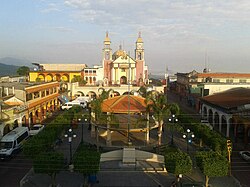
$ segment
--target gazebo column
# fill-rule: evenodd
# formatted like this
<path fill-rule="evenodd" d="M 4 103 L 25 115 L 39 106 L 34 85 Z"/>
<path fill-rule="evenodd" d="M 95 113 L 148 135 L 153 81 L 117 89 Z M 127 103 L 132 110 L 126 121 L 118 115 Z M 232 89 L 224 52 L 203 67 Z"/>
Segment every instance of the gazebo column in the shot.
<path fill-rule="evenodd" d="M 226 120 L 227 124 L 226 135 L 226 137 L 230 137 L 230 118 L 228 116 Z"/>
<path fill-rule="evenodd" d="M 219 118 L 219 131 L 221 134 L 222 126 L 222 115 L 220 113 Z"/>
<path fill-rule="evenodd" d="M 149 122 L 149 114 L 148 111 L 146 115 L 148 116 L 146 116 L 147 120 L 146 125 L 147 125 L 146 130 L 146 143 L 149 144 L 150 140 L 150 135 Z"/>
<path fill-rule="evenodd" d="M 110 113 L 108 111 L 107 116 L 108 114 L 107 125 L 107 132 L 106 145 L 108 146 L 112 146 L 111 134 L 110 127 L 110 121 L 111 121 L 110 117 Z"/>

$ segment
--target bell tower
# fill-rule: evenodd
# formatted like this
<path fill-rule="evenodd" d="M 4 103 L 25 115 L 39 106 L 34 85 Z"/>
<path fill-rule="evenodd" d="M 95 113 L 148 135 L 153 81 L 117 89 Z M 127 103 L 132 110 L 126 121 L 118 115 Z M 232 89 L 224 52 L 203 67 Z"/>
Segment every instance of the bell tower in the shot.
<path fill-rule="evenodd" d="M 110 60 L 112 59 L 112 55 L 110 54 L 112 54 L 112 50 L 110 46 L 111 44 L 110 37 L 109 39 L 108 32 L 106 32 L 106 36 L 103 43 L 104 43 L 103 54 L 103 60 Z"/>
<path fill-rule="evenodd" d="M 136 43 L 135 55 L 136 67 L 136 77 L 137 85 L 142 86 L 144 83 L 146 79 L 147 75 L 146 75 L 147 73 L 145 69 L 144 52 L 144 48 L 143 44 L 144 44 L 141 36 L 141 32 L 139 32 L 138 37 Z"/>
<path fill-rule="evenodd" d="M 138 38 L 136 42 L 135 56 L 135 60 L 144 60 L 144 50 L 143 41 L 141 36 L 141 32 L 139 32 Z"/>
<path fill-rule="evenodd" d="M 104 72 L 103 77 L 104 75 L 103 80 L 106 80 L 103 82 L 107 82 L 107 84 L 110 82 L 111 78 L 111 68 L 112 54 L 112 50 L 110 46 L 111 45 L 111 41 L 109 37 L 108 32 L 106 32 L 106 36 L 103 43 L 104 43 L 104 46 L 102 51 L 103 55 L 103 74 Z"/>

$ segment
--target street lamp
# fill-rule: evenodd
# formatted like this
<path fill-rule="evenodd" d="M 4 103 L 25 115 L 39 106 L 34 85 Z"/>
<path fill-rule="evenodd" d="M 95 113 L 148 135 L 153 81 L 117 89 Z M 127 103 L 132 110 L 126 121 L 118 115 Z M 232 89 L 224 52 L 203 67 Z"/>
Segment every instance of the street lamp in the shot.
<path fill-rule="evenodd" d="M 183 134 L 183 138 L 186 139 L 187 145 L 187 152 L 189 152 L 189 145 L 192 141 L 192 137 L 193 138 L 196 136 L 189 130 L 191 129 L 187 129 L 186 132 L 186 134 Z"/>
<path fill-rule="evenodd" d="M 83 126 L 87 124 L 87 119 L 85 118 L 82 120 L 84 121 L 81 125 L 81 118 L 78 119 L 78 120 L 82 127 L 81 128 L 81 143 L 83 143 Z"/>
<path fill-rule="evenodd" d="M 73 164 L 72 163 L 72 139 L 77 137 L 76 136 L 76 135 L 70 127 L 64 136 L 66 137 L 64 138 L 68 138 L 68 140 L 70 147 L 70 160 L 69 165 Z"/>
<path fill-rule="evenodd" d="M 169 122 L 172 122 L 173 123 L 171 129 L 171 144 L 172 146 L 174 142 L 173 141 L 173 127 L 175 122 L 178 122 L 178 120 L 175 115 L 174 113 L 171 117 L 170 119 L 169 117 Z"/>

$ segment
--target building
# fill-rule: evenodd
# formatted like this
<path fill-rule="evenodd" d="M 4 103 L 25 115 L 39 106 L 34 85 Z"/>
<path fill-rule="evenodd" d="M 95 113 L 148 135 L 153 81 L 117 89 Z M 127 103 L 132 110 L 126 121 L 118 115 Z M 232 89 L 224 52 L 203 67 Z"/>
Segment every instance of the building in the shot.
<path fill-rule="evenodd" d="M 216 73 L 208 72 L 204 71 L 203 73 L 199 73 L 195 70 L 189 73 L 177 73 L 176 91 L 180 96 L 180 98 L 184 99 L 188 104 L 189 105 L 194 107 L 198 105 L 199 96 L 200 97 L 201 97 L 214 94 L 220 92 L 228 90 L 232 88 L 244 87 L 245 88 L 250 88 L 250 74 L 242 73 Z M 197 110 L 199 110 L 198 107 Z"/>
<path fill-rule="evenodd" d="M 30 71 L 29 76 L 29 81 L 32 82 L 49 82 L 54 81 L 71 82 L 72 79 L 76 76 L 83 76 L 83 71 L 87 66 L 84 64 L 45 64 L 33 63 L 33 65 L 38 66 L 32 71 Z"/>
<path fill-rule="evenodd" d="M 207 119 L 214 129 L 219 132 L 223 135 L 232 139 L 237 142 L 243 142 L 247 145 L 249 143 L 250 133 L 250 120 L 249 116 L 250 112 L 250 88 L 235 88 L 232 89 L 204 97 L 200 99 L 201 103 L 201 115 L 203 119 Z"/>
<path fill-rule="evenodd" d="M 59 82 L 39 83 L 30 83 L 26 82 L 18 83 L 14 82 L 12 83 L 0 83 L 0 93 L 1 93 L 0 97 L 1 103 L 0 102 L 1 113 L 1 117 L 0 122 L 1 120 L 0 130 L 2 135 L 7 133 L 10 130 L 17 126 L 27 126 L 29 127 L 36 123 L 40 123 L 55 111 L 59 108 L 59 102 L 58 98 L 59 94 L 58 92 L 59 88 Z"/>
<path fill-rule="evenodd" d="M 140 32 L 136 42 L 135 51 L 135 56 L 133 59 L 126 51 L 122 49 L 121 44 L 118 50 L 112 54 L 111 43 L 111 41 L 109 37 L 107 31 L 106 36 L 104 41 L 103 56 L 102 64 L 103 68 L 103 73 L 104 75 L 103 80 L 105 85 L 118 85 L 125 84 L 142 85 L 148 82 L 148 69 L 146 65 L 145 64 L 144 45 Z"/>
<path fill-rule="evenodd" d="M 116 85 L 128 84 L 129 83 L 135 85 L 143 85 L 148 82 L 148 68 L 145 64 L 144 53 L 144 44 L 140 33 L 136 41 L 135 46 L 135 58 L 133 58 L 120 46 L 119 50 L 118 50 L 112 54 L 111 41 L 107 31 L 104 41 L 104 46 L 102 52 L 102 64 L 93 67 L 89 67 L 85 64 L 46 64 L 32 63 L 37 67 L 29 73 L 29 82 L 49 82 L 53 81 L 66 82 L 72 82 L 72 79 L 76 76 L 80 76 L 86 81 L 86 85 L 101 85 L 105 86 Z"/>

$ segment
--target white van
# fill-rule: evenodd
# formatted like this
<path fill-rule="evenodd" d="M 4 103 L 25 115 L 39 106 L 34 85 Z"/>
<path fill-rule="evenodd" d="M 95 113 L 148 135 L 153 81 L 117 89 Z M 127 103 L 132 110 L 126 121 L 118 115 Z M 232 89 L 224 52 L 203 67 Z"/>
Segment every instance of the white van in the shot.
<path fill-rule="evenodd" d="M 4 136 L 3 137 L 0 142 L 0 159 L 10 158 L 13 154 L 17 153 L 20 149 L 21 148 L 24 141 L 25 140 L 29 137 L 29 131 L 28 127 L 17 127 L 10 132 Z"/>
<path fill-rule="evenodd" d="M 62 111 L 63 110 L 67 109 L 65 110 L 68 110 L 74 106 L 80 106 L 84 108 L 88 105 L 87 104 L 86 102 L 66 102 L 65 104 L 61 106 Z"/>

